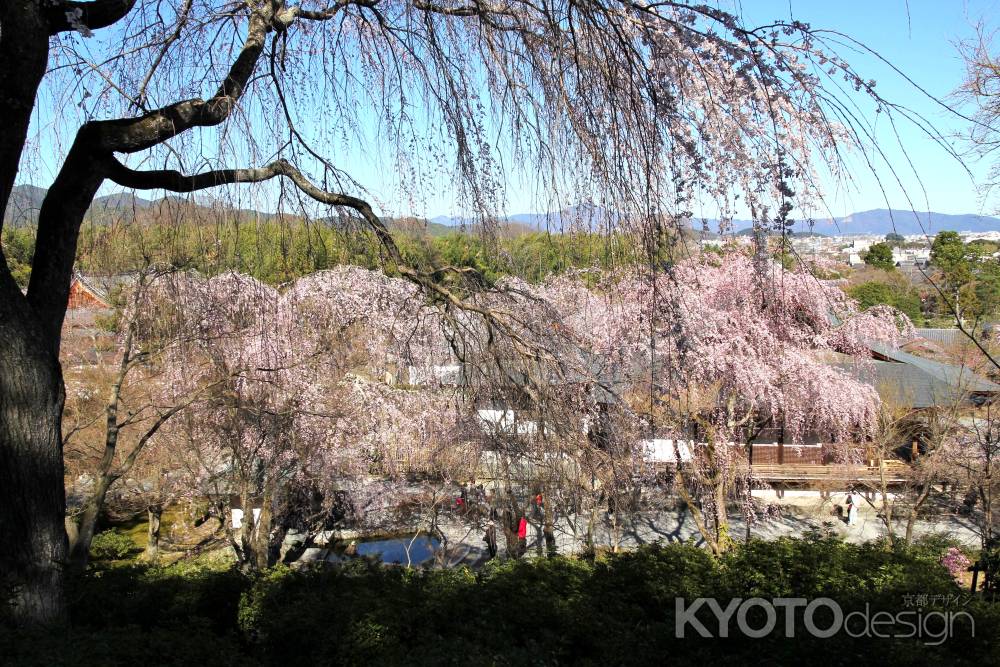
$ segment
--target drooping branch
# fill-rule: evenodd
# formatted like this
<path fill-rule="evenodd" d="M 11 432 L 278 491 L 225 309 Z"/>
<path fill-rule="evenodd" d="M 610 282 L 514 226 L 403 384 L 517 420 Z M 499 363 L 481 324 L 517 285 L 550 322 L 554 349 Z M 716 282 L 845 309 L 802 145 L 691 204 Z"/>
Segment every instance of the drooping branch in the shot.
<path fill-rule="evenodd" d="M 283 33 L 299 18 L 316 21 L 332 20 L 346 6 L 374 7 L 378 0 L 340 0 L 325 10 L 308 11 L 296 6 L 284 8 L 282 3 L 262 2 L 250 11 L 247 36 L 241 50 L 215 94 L 209 99 L 189 99 L 154 110 L 137 118 L 120 119 L 90 123 L 84 128 L 93 133 L 97 147 L 105 153 L 118 152 L 133 153 L 150 148 L 194 127 L 209 127 L 221 124 L 228 118 L 244 93 L 266 44 L 266 36 L 273 32 Z M 144 90 L 148 82 L 143 82 Z"/>
<path fill-rule="evenodd" d="M 374 8 L 378 5 L 380 0 L 340 0 L 326 9 L 318 10 L 308 10 L 304 9 L 299 6 L 290 7 L 279 14 L 279 19 L 285 25 L 289 24 L 296 18 L 313 21 L 326 21 L 335 17 L 341 10 L 350 5 L 361 7 Z"/>
<path fill-rule="evenodd" d="M 218 125 L 227 119 L 244 93 L 266 43 L 266 35 L 275 28 L 275 15 L 269 2 L 264 7 L 251 11 L 246 41 L 214 96 L 208 99 L 189 99 L 160 108 L 138 117 L 92 122 L 81 128 L 80 134 L 87 138 L 96 151 L 107 154 L 115 152 L 133 153 L 150 148 L 194 127 L 208 127 Z"/>
<path fill-rule="evenodd" d="M 320 203 L 336 207 L 346 207 L 354 210 L 360 214 L 395 262 L 402 265 L 402 258 L 388 230 L 365 200 L 345 194 L 328 192 L 313 185 L 299 170 L 283 158 L 259 168 L 227 169 L 213 170 L 189 176 L 174 170 L 153 170 L 143 171 L 129 169 L 113 157 L 108 160 L 108 178 L 116 183 L 125 187 L 148 190 L 161 189 L 175 192 L 188 193 L 229 184 L 258 183 L 282 176 L 289 178 L 303 193 Z"/>
<path fill-rule="evenodd" d="M 193 0 L 186 0 L 179 13 L 179 18 L 176 26 L 174 30 L 164 41 L 157 55 L 154 59 L 140 85 L 137 93 L 135 97 L 137 106 L 143 111 L 147 110 L 145 106 L 146 91 L 155 73 L 172 46 L 180 37 L 189 19 Z"/>
<path fill-rule="evenodd" d="M 145 190 L 161 189 L 179 193 L 189 193 L 228 184 L 263 182 L 281 174 L 280 161 L 258 168 L 212 170 L 195 175 L 187 175 L 175 170 L 153 170 L 143 171 L 129 169 L 116 159 L 112 158 L 109 162 L 108 178 L 119 185 L 130 188 Z"/>

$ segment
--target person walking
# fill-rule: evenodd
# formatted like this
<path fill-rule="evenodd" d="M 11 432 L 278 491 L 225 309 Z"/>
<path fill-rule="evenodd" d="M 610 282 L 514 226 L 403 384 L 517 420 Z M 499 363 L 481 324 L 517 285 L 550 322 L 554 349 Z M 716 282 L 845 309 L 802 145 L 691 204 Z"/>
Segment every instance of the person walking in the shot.
<path fill-rule="evenodd" d="M 520 519 L 518 529 L 518 535 L 519 557 L 524 555 L 526 552 L 527 524 L 527 519 L 523 515 Z"/>
<path fill-rule="evenodd" d="M 489 559 L 494 559 L 497 554 L 497 540 L 495 523 L 492 520 L 488 522 L 484 536 L 484 540 L 486 543 L 489 555 Z"/>
<path fill-rule="evenodd" d="M 858 508 L 852 493 L 849 492 L 846 499 L 847 517 L 847 525 L 852 526 L 856 523 Z"/>

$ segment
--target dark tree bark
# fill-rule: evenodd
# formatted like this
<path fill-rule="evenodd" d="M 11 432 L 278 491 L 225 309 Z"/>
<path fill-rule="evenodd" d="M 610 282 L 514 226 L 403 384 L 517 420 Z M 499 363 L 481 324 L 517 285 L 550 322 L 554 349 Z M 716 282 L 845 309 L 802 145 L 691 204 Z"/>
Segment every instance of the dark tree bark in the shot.
<path fill-rule="evenodd" d="M 61 431 L 61 420 L 64 397 L 63 385 L 56 349 L 47 344 L 41 328 L 9 273 L 3 270 L 0 275 L 0 434 L 0 575 L 3 585 L 3 601 L 12 604 L 12 616 L 18 624 L 57 623 L 65 619 L 61 576 L 67 553 L 67 540 L 64 522 L 65 508 Z"/>
<path fill-rule="evenodd" d="M 270 540 L 272 531 L 273 515 L 272 507 L 273 503 L 273 489 L 270 484 L 265 487 L 259 516 L 255 522 L 252 546 L 252 554 L 253 568 L 261 572 L 272 564 L 270 560 L 271 544 Z"/>
<path fill-rule="evenodd" d="M 520 552 L 518 534 L 518 517 L 514 510 L 507 508 L 503 509 L 501 522 L 505 541 L 506 551 L 509 558 L 520 558 Z"/>
<path fill-rule="evenodd" d="M 5 124 L 0 134 L 0 207 L 6 208 L 16 177 L 21 156 L 25 143 L 36 95 L 47 65 L 49 32 L 43 16 L 39 13 L 37 0 L 7 0 L 0 4 L 0 84 L 0 116 Z"/>
<path fill-rule="evenodd" d="M 61 419 L 64 393 L 56 345 L 46 337 L 47 326 L 35 313 L 11 276 L 4 258 L 0 255 L 0 481 L 0 605 L 11 604 L 11 616 L 17 624 L 57 623 L 65 620 L 61 570 L 66 557 L 65 502 L 61 440 Z M 36 95 L 47 65 L 49 28 L 38 1 L 10 0 L 0 3 L 0 116 L 5 124 L 0 134 L 0 213 L 6 209 L 14 185 Z"/>
<path fill-rule="evenodd" d="M 191 128 L 218 124 L 227 118 L 246 85 L 260 55 L 266 34 L 273 29 L 273 4 L 252 14 L 245 45 L 215 96 L 207 100 L 187 100 L 132 119 L 88 123 L 82 127 L 40 209 L 35 253 L 27 296 L 21 293 L 0 253 L 0 403 L 0 556 L 0 604 L 9 604 L 15 624 L 50 624 L 65 621 L 65 603 L 62 591 L 63 569 L 67 561 L 61 424 L 64 390 L 58 354 L 80 224 L 113 162 L 113 153 L 141 151 Z M 70 29 L 66 11 L 82 9 L 82 21 L 92 29 L 114 24 L 130 10 L 135 0 L 95 0 L 91 2 L 64 2 L 48 0 L 5 0 L 0 3 L 0 114 L 5 126 L 0 134 L 0 208 L 6 210 L 18 171 L 37 91 L 46 70 L 50 35 Z"/>
<path fill-rule="evenodd" d="M 271 482 L 266 482 L 261 493 L 260 486 L 250 483 L 243 483 L 240 498 L 243 513 L 240 528 L 231 537 L 231 544 L 241 568 L 248 571 L 262 571 L 272 564 L 271 536 L 273 524 L 273 509 L 274 487 Z M 254 509 L 258 509 L 259 513 L 254 517 Z"/>

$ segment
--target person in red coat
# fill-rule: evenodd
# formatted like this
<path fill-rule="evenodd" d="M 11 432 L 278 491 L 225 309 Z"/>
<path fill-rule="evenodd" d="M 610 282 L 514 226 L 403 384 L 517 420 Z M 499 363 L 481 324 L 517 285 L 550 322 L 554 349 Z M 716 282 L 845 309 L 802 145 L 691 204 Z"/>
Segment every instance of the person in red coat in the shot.
<path fill-rule="evenodd" d="M 518 534 L 519 556 L 523 556 L 526 552 L 527 524 L 526 518 L 522 516 L 519 523 L 518 530 Z"/>

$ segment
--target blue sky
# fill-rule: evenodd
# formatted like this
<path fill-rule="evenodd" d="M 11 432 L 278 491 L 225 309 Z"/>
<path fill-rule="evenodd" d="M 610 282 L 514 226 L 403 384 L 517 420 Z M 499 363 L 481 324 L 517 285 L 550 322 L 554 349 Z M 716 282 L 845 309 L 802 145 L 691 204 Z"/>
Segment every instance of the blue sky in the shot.
<path fill-rule="evenodd" d="M 962 80 L 963 67 L 955 42 L 973 37 L 975 23 L 998 16 L 999 0 L 719 0 L 722 7 L 740 12 L 750 25 L 792 18 L 848 34 L 876 50 L 934 96 L 946 98 Z M 854 183 L 849 190 L 828 186 L 828 206 L 834 215 L 886 207 L 956 213 L 995 213 L 979 204 L 974 179 L 983 177 L 988 165 L 969 163 L 972 175 L 919 130 L 906 124 L 900 126 L 899 142 L 905 147 L 916 173 L 911 173 L 888 123 L 879 125 L 880 144 L 900 173 L 902 185 L 892 183 L 893 177 L 884 169 L 880 170 L 888 187 L 884 196 L 859 155 L 853 159 Z M 431 217 L 442 214 L 462 214 L 445 179 L 413 201 L 389 193 L 398 192 L 398 178 L 386 155 L 337 155 L 372 193 L 380 193 L 381 213 L 393 215 L 413 214 Z M 947 136 L 958 135 L 967 124 L 940 107 L 877 60 L 861 52 L 848 59 L 865 78 L 875 79 L 882 95 L 907 106 L 929 119 Z M 63 154 L 73 129 L 54 127 L 43 118 L 36 118 L 37 149 L 33 154 L 34 168 L 26 171 L 25 181 L 47 186 L 54 174 L 54 156 Z M 529 178 L 512 175 L 506 189 L 507 213 L 538 212 L 542 206 Z"/>
<path fill-rule="evenodd" d="M 975 24 L 983 20 L 987 26 L 1000 27 L 997 0 L 746 0 L 737 4 L 748 23 L 776 18 L 792 18 L 848 34 L 876 50 L 932 95 L 946 99 L 961 81 L 965 71 L 955 42 L 975 37 Z M 916 209 L 950 213 L 994 213 L 980 205 L 974 182 L 985 174 L 987 165 L 968 163 L 973 176 L 916 128 L 903 123 L 900 127 L 900 141 L 913 162 L 916 173 L 901 173 L 903 187 L 893 185 L 885 198 L 875 182 L 859 164 L 853 192 L 830 192 L 832 210 L 836 214 L 886 207 L 886 197 L 893 208 L 910 209 L 904 189 Z M 965 129 L 966 123 L 938 106 L 874 58 L 860 54 L 850 60 L 868 78 L 875 79 L 880 94 L 915 110 L 930 120 L 946 135 L 956 135 Z M 880 134 L 880 143 L 903 172 L 906 161 L 888 125 L 883 122 Z"/>
<path fill-rule="evenodd" d="M 964 68 L 956 43 L 975 37 L 976 24 L 999 16 L 1000 0 L 730 0 L 717 0 L 721 7 L 741 14 L 748 25 L 766 24 L 778 19 L 798 19 L 814 26 L 844 33 L 872 48 L 932 96 L 946 100 L 963 79 Z M 969 159 L 961 164 L 917 128 L 903 121 L 895 130 L 887 123 L 876 126 L 880 146 L 898 174 L 899 182 L 883 163 L 878 170 L 883 183 L 881 187 L 859 154 L 850 159 L 854 182 L 843 188 L 830 181 L 826 187 L 827 204 L 834 217 L 872 209 L 887 208 L 948 213 L 997 213 L 981 202 L 975 185 L 987 172 L 987 166 Z M 871 54 L 841 51 L 866 79 L 875 79 L 880 94 L 921 114 L 947 136 L 960 153 L 967 149 L 959 136 L 969 124 L 932 100 Z M 507 185 L 508 213 L 539 212 L 544 207 L 531 182 L 518 179 Z M 442 214 L 463 216 L 463 210 L 444 193 L 408 211 L 402 202 L 393 214 L 414 213 L 431 217 Z M 711 205 L 695 214 L 715 217 L 715 211 Z M 392 171 L 376 169 L 368 173 L 380 179 Z M 1000 29 L 1000 19 L 991 24 Z"/>
<path fill-rule="evenodd" d="M 747 0 L 741 1 L 719 0 L 720 7 L 741 13 L 748 25 L 766 24 L 776 19 L 796 19 L 821 28 L 843 32 L 874 49 L 932 96 L 947 99 L 962 80 L 965 71 L 956 43 L 975 37 L 975 24 L 999 16 L 1000 0 Z M 830 210 L 836 217 L 863 210 L 891 207 L 948 213 L 996 213 L 979 201 L 975 180 L 983 178 L 988 166 L 966 159 L 964 167 L 916 127 L 904 122 L 898 125 L 899 139 L 887 122 L 877 126 L 880 146 L 898 173 L 900 184 L 884 165 L 878 169 L 886 190 L 885 194 L 859 154 L 851 160 L 855 181 L 844 189 L 830 182 L 826 193 Z M 936 126 L 960 152 L 966 148 L 958 135 L 967 128 L 967 123 L 940 106 L 870 54 L 841 51 L 866 79 L 874 79 L 882 96 L 913 109 Z M 531 182 L 518 180 L 507 185 L 508 213 L 538 212 L 541 204 Z M 402 202 L 394 213 L 416 213 L 420 215 L 463 214 L 446 192 L 409 211 Z M 389 174 L 391 170 L 371 170 L 368 176 Z M 713 217 L 713 211 L 705 209 L 697 213 Z M 1000 19 L 991 24 L 1000 29 Z"/>

